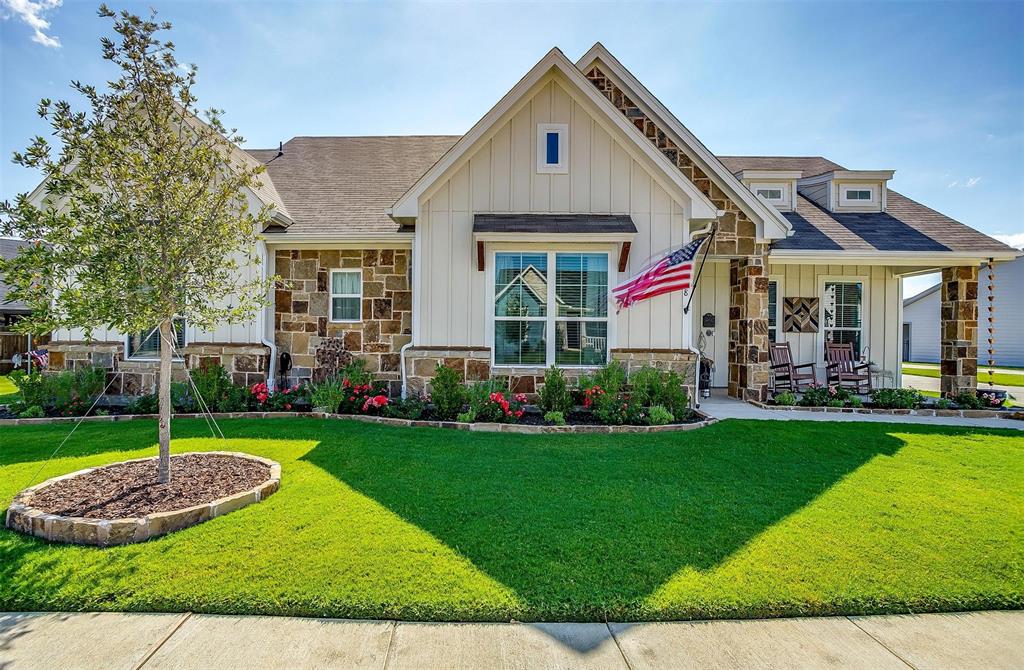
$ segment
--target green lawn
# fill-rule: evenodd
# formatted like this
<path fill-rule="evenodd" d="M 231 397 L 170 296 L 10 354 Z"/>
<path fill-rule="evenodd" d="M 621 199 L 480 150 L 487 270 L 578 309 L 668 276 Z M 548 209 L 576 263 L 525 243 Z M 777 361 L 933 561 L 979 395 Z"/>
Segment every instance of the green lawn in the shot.
<path fill-rule="evenodd" d="M 915 375 L 924 377 L 937 378 L 941 377 L 939 366 L 935 364 L 921 363 L 903 363 L 902 368 L 903 374 Z M 1024 387 L 1024 372 L 1019 373 L 997 372 L 993 376 L 992 382 L 999 385 L 1018 386 Z M 978 378 L 979 382 L 986 383 L 990 380 L 990 375 L 986 372 L 978 372 Z"/>
<path fill-rule="evenodd" d="M 7 375 L 0 375 L 0 404 L 6 404 L 14 402 L 18 399 L 18 393 L 16 387 Z"/>
<path fill-rule="evenodd" d="M 282 419 L 222 421 L 228 444 L 209 438 L 203 421 L 175 421 L 174 451 L 233 449 L 269 457 L 283 464 L 282 490 L 266 501 L 196 527 L 138 545 L 106 549 L 52 545 L 5 530 L 0 531 L 0 610 L 150 610 L 443 620 L 629 620 L 1024 607 L 1024 435 L 1011 431 L 909 425 L 727 421 L 705 429 L 680 434 L 531 436 L 398 428 L 343 421 Z M 27 483 L 84 467 L 152 454 L 156 423 L 135 421 L 115 424 L 83 423 L 54 462 L 44 461 L 68 431 L 68 426 L 0 427 L 0 509 Z"/>

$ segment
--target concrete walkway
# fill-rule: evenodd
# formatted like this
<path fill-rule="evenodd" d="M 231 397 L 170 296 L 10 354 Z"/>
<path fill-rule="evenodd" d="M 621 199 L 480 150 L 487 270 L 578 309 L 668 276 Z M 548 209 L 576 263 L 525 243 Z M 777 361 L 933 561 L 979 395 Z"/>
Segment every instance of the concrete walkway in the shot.
<path fill-rule="evenodd" d="M 990 419 L 972 419 L 956 417 L 928 417 L 904 415 L 886 415 L 843 413 L 834 413 L 761 409 L 750 404 L 727 396 L 723 389 L 714 389 L 710 398 L 702 399 L 700 410 L 718 419 L 791 420 L 846 422 L 865 422 L 961 426 L 965 427 L 1014 429 L 1024 431 L 1024 421 L 994 418 Z"/>
<path fill-rule="evenodd" d="M 56 669 L 232 669 L 371 668 L 377 670 L 426 670 L 432 668 L 540 669 L 563 668 L 629 670 L 664 668 L 895 668 L 1024 668 L 1024 611 L 950 614 L 631 624 L 459 624 L 200 615 L 93 613 L 0 613 L 0 668 L 7 670 Z"/>

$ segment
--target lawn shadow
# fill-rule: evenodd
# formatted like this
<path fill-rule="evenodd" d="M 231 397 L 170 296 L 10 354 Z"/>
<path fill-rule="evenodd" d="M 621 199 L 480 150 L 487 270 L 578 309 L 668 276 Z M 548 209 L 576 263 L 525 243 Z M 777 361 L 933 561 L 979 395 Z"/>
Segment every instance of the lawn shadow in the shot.
<path fill-rule="evenodd" d="M 889 425 L 859 424 L 857 432 L 837 431 L 827 422 L 791 422 L 784 431 L 764 431 L 757 422 L 725 422 L 706 429 L 680 434 L 593 436 L 531 436 L 414 430 L 390 433 L 386 440 L 324 441 L 303 457 L 432 535 L 518 595 L 532 608 L 554 618 L 560 611 L 599 620 L 632 608 L 685 566 L 704 571 L 717 566 L 753 538 L 807 504 L 873 458 L 893 456 L 904 444 Z M 919 426 L 900 426 L 900 432 L 918 432 Z"/>

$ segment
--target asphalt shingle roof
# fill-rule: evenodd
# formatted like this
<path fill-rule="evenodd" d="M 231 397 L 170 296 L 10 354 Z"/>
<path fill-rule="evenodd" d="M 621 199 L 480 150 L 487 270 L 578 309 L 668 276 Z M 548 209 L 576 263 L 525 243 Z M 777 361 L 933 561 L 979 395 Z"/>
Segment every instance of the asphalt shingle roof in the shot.
<path fill-rule="evenodd" d="M 282 238 L 295 235 L 344 236 L 378 236 L 398 232 L 402 227 L 384 213 L 428 169 L 460 138 L 456 136 L 380 136 L 376 137 L 296 137 L 284 144 L 282 156 L 276 149 L 246 150 L 249 155 L 265 164 L 277 196 L 294 222 L 287 229 L 269 229 L 267 236 Z M 905 251 L 1004 252 L 1011 247 L 889 189 L 887 213 L 834 214 L 799 195 L 796 212 L 784 213 L 794 228 L 794 236 L 774 243 L 773 249 L 837 251 Z M 744 169 L 802 171 L 804 178 L 846 168 L 823 157 L 745 156 L 720 156 L 720 160 L 734 173 Z"/>
<path fill-rule="evenodd" d="M 377 235 L 397 232 L 401 226 L 384 213 L 406 190 L 460 138 L 456 136 L 383 136 L 379 137 L 297 137 L 285 143 L 280 157 L 277 150 L 251 150 L 249 154 L 262 161 L 293 222 L 283 233 L 272 229 L 266 235 Z"/>

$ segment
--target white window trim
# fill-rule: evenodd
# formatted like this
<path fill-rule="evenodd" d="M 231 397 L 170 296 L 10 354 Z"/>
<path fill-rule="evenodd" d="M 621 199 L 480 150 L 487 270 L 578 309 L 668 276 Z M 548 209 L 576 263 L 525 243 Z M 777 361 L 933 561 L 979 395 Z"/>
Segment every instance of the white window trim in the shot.
<path fill-rule="evenodd" d="M 124 356 L 125 360 L 132 361 L 151 362 L 160 360 L 160 356 L 146 356 L 130 355 L 130 344 L 131 334 L 125 334 L 123 338 L 124 346 Z M 182 325 L 184 346 L 186 346 L 195 338 L 190 336 L 190 328 L 186 319 Z M 172 360 L 182 360 L 184 355 L 172 353 Z M 183 319 L 183 317 L 175 317 L 175 319 Z"/>
<path fill-rule="evenodd" d="M 842 207 L 878 207 L 878 186 L 869 184 L 840 184 L 839 189 L 840 194 L 839 203 Z M 851 191 L 868 191 L 870 194 L 870 198 L 866 200 L 860 199 L 849 199 L 847 194 Z"/>
<path fill-rule="evenodd" d="M 818 275 L 819 314 L 819 328 L 816 340 L 816 357 L 820 365 L 825 366 L 824 347 L 826 339 L 824 291 L 825 284 L 834 282 L 845 283 L 859 282 L 862 286 L 861 340 L 860 354 L 863 355 L 865 350 L 870 350 L 870 277 L 862 275 Z"/>
<path fill-rule="evenodd" d="M 363 286 L 362 269 L 331 269 L 329 275 L 328 296 L 329 321 L 332 323 L 357 323 L 362 321 Z M 333 300 L 335 297 L 348 298 L 358 298 L 359 312 L 358 318 L 354 319 L 335 319 L 333 309 Z M 333 290 L 334 283 L 333 278 L 335 274 L 359 274 L 359 294 L 352 294 L 334 293 Z"/>
<path fill-rule="evenodd" d="M 561 369 L 590 370 L 600 369 L 609 362 L 614 340 L 616 320 L 611 291 L 618 282 L 613 253 L 606 249 L 559 248 L 553 250 L 545 249 L 500 248 L 488 250 L 487 255 L 486 328 L 485 333 L 486 341 L 490 351 L 490 363 L 492 368 L 508 370 L 513 369 L 544 369 L 555 364 L 556 321 L 583 321 L 606 322 L 606 336 L 605 364 L 597 365 L 574 365 L 556 364 Z M 495 316 L 495 278 L 497 254 L 543 254 L 548 256 L 548 268 L 551 278 L 548 282 L 547 305 L 554 305 L 556 298 L 556 285 L 554 274 L 557 254 L 604 254 L 608 260 L 608 304 L 606 317 L 559 317 L 556 310 L 549 309 L 545 317 L 500 318 Z M 546 322 L 545 331 L 546 347 L 544 364 L 496 364 L 495 323 L 500 320 L 529 320 Z"/>
<path fill-rule="evenodd" d="M 537 173 L 552 174 L 566 174 L 569 170 L 569 125 L 564 123 L 543 123 L 537 125 L 536 150 Z M 547 133 L 557 132 L 559 141 L 558 145 L 559 157 L 559 164 L 546 164 L 546 141 Z"/>

